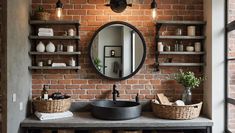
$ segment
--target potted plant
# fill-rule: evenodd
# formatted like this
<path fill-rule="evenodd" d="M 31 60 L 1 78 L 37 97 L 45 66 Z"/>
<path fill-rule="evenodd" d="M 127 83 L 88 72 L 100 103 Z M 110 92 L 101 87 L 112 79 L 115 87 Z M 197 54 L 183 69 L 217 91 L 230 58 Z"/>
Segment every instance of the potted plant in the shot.
<path fill-rule="evenodd" d="M 102 66 L 101 63 L 100 65 L 101 61 L 97 56 L 94 60 L 94 63 L 96 67 L 98 70 L 99 71 L 101 71 Z"/>
<path fill-rule="evenodd" d="M 182 101 L 184 101 L 186 105 L 187 104 L 191 104 L 192 102 L 192 96 L 191 89 L 198 87 L 199 87 L 199 86 L 204 79 L 205 78 L 199 77 L 197 78 L 194 73 L 190 71 L 186 72 L 183 72 L 181 69 L 180 72 L 174 75 L 174 79 L 179 83 L 183 85 L 185 89 L 182 96 Z"/>
<path fill-rule="evenodd" d="M 46 12 L 43 7 L 39 5 L 36 9 L 35 12 L 35 18 L 39 20 L 49 20 L 50 16 L 50 13 Z"/>

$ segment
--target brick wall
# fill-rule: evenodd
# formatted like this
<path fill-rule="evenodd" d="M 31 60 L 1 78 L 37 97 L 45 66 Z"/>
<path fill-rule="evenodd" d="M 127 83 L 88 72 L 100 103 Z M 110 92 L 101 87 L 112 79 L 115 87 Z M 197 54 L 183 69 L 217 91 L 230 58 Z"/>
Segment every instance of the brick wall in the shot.
<path fill-rule="evenodd" d="M 182 87 L 175 82 L 166 80 L 167 77 L 174 72 L 177 72 L 178 68 L 164 68 L 160 69 L 160 72 L 156 72 L 154 66 L 155 58 L 154 60 L 155 46 L 154 41 L 155 31 L 155 27 L 151 19 L 150 4 L 152 0 L 133 0 L 133 7 L 128 7 L 127 10 L 120 14 L 112 12 L 109 7 L 104 6 L 106 0 L 61 0 L 65 4 L 64 9 L 65 19 L 74 20 L 78 20 L 81 22 L 80 35 L 81 39 L 80 43 L 80 47 L 82 54 L 80 58 L 80 64 L 82 68 L 79 72 L 73 71 L 56 71 L 52 70 L 48 71 L 33 71 L 33 87 L 33 96 L 38 96 L 41 92 L 43 84 L 50 84 L 50 93 L 57 91 L 63 92 L 71 95 L 74 100 L 87 100 L 110 97 L 111 95 L 111 89 L 113 84 L 117 84 L 120 91 L 121 99 L 133 99 L 137 92 L 140 93 L 141 99 L 152 99 L 157 92 L 163 92 L 169 96 L 174 96 L 179 97 L 182 91 Z M 96 74 L 88 59 L 88 45 L 94 32 L 102 25 L 108 22 L 117 20 L 127 22 L 138 28 L 143 35 L 147 45 L 147 58 L 142 68 L 136 75 L 129 79 L 122 81 L 112 81 L 104 79 Z M 203 20 L 203 0 L 157 0 L 159 9 L 158 8 L 159 20 Z M 32 0 L 32 7 L 34 10 L 36 6 L 41 5 L 50 12 L 54 12 L 56 0 Z M 202 89 L 194 89 L 194 99 L 202 99 Z M 194 57 L 188 57 L 180 56 L 175 59 L 182 59 L 189 62 L 195 59 Z M 201 75 L 199 68 L 187 68 L 187 70 L 192 70 Z M 171 33 L 174 28 L 164 28 L 162 29 Z M 168 57 L 167 55 L 160 58 Z"/>

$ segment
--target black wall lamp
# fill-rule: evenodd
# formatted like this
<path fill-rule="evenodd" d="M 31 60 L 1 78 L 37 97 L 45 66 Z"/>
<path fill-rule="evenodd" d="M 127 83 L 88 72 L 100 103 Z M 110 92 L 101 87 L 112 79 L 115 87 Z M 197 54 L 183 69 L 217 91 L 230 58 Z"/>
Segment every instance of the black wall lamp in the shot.
<path fill-rule="evenodd" d="M 110 0 L 110 3 L 108 4 L 106 4 L 106 6 L 110 6 L 110 7 L 112 10 L 113 11 L 117 13 L 120 13 L 124 11 L 127 7 L 128 6 L 130 6 L 131 8 L 132 4 L 127 3 L 127 0 Z"/>
<path fill-rule="evenodd" d="M 152 17 L 153 21 L 156 21 L 157 15 L 157 2 L 154 0 L 152 0 L 151 7 L 152 13 Z"/>
<path fill-rule="evenodd" d="M 59 19 L 61 19 L 63 14 L 62 15 L 63 11 L 62 13 L 63 3 L 62 4 L 61 0 L 58 0 L 56 4 L 56 15 L 57 19 L 61 20 Z"/>

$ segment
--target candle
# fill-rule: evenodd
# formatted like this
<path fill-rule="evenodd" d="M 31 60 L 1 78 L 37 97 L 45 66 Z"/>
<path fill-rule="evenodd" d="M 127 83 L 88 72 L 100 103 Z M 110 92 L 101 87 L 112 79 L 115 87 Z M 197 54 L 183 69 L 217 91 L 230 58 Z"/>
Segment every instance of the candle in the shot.
<path fill-rule="evenodd" d="M 67 48 L 67 52 L 73 52 L 74 50 L 73 46 L 72 45 L 68 45 Z"/>

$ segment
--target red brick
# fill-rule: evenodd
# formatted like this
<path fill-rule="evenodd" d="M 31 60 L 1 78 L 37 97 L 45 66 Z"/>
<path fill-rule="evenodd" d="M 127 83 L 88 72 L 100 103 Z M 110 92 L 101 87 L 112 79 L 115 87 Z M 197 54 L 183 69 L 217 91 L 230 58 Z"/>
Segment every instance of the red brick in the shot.
<path fill-rule="evenodd" d="M 63 75 L 58 75 L 52 74 L 54 75 L 46 75 L 45 78 L 48 79 L 63 79 Z"/>
<path fill-rule="evenodd" d="M 89 82 L 86 80 L 72 80 L 72 84 L 87 84 Z"/>
<path fill-rule="evenodd" d="M 88 3 L 91 4 L 105 4 L 105 0 L 88 0 Z"/>
<path fill-rule="evenodd" d="M 88 100 L 94 99 L 94 95 L 80 95 L 79 98 L 82 99 L 90 99 Z"/>
<path fill-rule="evenodd" d="M 59 80 L 58 83 L 61 84 L 71 84 L 71 80 Z"/>

